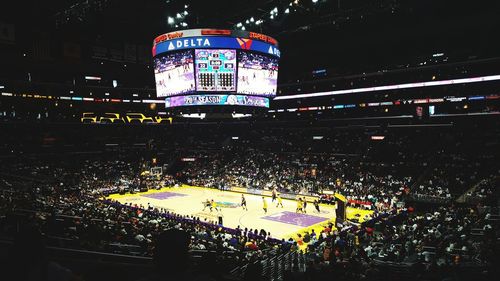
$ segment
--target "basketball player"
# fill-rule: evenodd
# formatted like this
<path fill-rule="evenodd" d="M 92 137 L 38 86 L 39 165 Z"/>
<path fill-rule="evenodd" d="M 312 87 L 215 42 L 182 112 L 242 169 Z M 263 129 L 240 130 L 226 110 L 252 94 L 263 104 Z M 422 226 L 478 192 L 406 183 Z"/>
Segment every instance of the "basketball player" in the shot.
<path fill-rule="evenodd" d="M 211 209 L 211 204 L 210 200 L 206 199 L 206 200 L 204 203 L 203 201 L 204 207 L 202 211 L 206 211 L 205 210 L 207 207 Z"/>
<path fill-rule="evenodd" d="M 319 201 L 317 199 L 313 202 L 315 208 L 318 214 L 319 212 L 320 214 L 320 210 Z"/>
<path fill-rule="evenodd" d="M 272 191 L 272 202 L 273 202 L 277 199 L 277 195 L 276 188 L 273 188 Z"/>
<path fill-rule="evenodd" d="M 303 197 L 303 213 L 307 213 L 306 210 L 307 205 L 307 201 L 305 197 Z"/>
<path fill-rule="evenodd" d="M 266 214 L 267 214 L 267 208 L 268 210 L 267 202 L 265 198 L 266 197 L 262 197 L 263 201 L 263 209 Z"/>
<path fill-rule="evenodd" d="M 297 199 L 297 204 L 296 213 L 303 212 L 303 205 L 302 198 L 299 197 L 298 201 Z"/>
<path fill-rule="evenodd" d="M 247 211 L 248 211 L 246 199 L 242 193 L 241 204 L 242 208 Z"/>
<path fill-rule="evenodd" d="M 211 213 L 214 208 L 216 211 L 220 211 L 220 209 L 218 207 L 216 202 L 215 202 L 212 198 L 211 203 L 210 211 Z"/>
<path fill-rule="evenodd" d="M 280 195 L 278 193 L 277 195 L 277 200 L 278 204 L 277 202 L 277 207 L 281 206 L 283 209 L 282 199 Z"/>

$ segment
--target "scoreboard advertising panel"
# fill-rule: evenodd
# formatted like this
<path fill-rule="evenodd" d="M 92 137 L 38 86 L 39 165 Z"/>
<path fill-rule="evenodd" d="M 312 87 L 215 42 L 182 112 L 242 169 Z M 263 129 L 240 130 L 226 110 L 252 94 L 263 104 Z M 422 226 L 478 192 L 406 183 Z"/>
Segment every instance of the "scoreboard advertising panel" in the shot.
<path fill-rule="evenodd" d="M 165 99 L 165 104 L 166 108 L 182 106 L 190 106 L 211 105 L 216 106 L 220 105 L 239 106 L 243 106 L 262 107 L 269 108 L 269 98 L 263 97 L 252 96 L 242 95 L 236 95 L 205 94 L 201 95 L 190 95 L 169 97 Z"/>
<path fill-rule="evenodd" d="M 241 31 L 210 29 L 192 29 L 164 34 L 157 37 L 153 43 L 154 68 L 157 96 L 166 98 L 166 107 L 171 107 L 195 105 L 237 105 L 246 106 L 269 107 L 269 98 L 273 98 L 276 94 L 280 52 L 276 40 L 271 37 L 257 33 Z"/>

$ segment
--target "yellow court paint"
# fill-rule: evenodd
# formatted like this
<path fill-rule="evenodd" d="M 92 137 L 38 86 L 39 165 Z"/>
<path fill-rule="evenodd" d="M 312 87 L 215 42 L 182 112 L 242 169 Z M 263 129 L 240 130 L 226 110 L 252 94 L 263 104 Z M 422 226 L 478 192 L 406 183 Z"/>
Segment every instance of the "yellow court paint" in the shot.
<path fill-rule="evenodd" d="M 325 219 L 319 223 L 304 227 L 290 223 L 286 223 L 270 220 L 263 217 L 277 215 L 284 212 L 295 212 L 296 206 L 295 200 L 282 199 L 284 207 L 276 207 L 277 202 L 271 202 L 270 197 L 266 199 L 268 203 L 268 212 L 266 215 L 262 208 L 262 195 L 245 194 L 249 211 L 243 210 L 239 205 L 241 201 L 241 193 L 207 188 L 183 185 L 179 187 L 166 187 L 159 190 L 151 190 L 142 193 L 119 195 L 121 194 L 113 194 L 106 198 L 116 200 L 122 203 L 131 203 L 145 206 L 149 203 L 154 207 L 166 209 L 182 215 L 192 215 L 200 217 L 203 220 L 213 221 L 217 220 L 220 215 L 223 218 L 224 226 L 232 228 L 239 226 L 242 228 L 255 229 L 264 229 L 271 233 L 271 237 L 288 239 L 290 237 L 296 238 L 296 234 L 315 229 L 316 233 L 320 233 L 326 223 L 335 219 L 333 216 L 335 206 L 331 205 L 321 204 L 321 209 L 323 213 L 319 215 L 313 212 L 314 208 L 312 203 L 308 204 L 307 211 L 307 215 L 318 216 Z M 223 207 L 221 212 L 210 212 L 207 207 L 203 212 L 203 201 L 213 199 L 218 202 L 223 202 L 227 207 Z M 175 193 L 175 196 L 164 199 L 157 199 L 143 196 L 167 192 Z M 348 207 L 348 218 L 358 213 L 364 216 L 368 211 L 355 209 L 351 211 Z"/>

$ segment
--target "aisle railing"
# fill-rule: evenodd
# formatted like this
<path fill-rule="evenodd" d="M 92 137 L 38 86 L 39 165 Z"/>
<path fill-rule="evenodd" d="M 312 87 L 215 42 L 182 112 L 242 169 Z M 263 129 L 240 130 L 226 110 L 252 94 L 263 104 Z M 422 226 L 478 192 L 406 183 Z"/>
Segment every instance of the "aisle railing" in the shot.
<path fill-rule="evenodd" d="M 270 281 L 281 281 L 285 279 L 284 277 L 287 272 L 305 272 L 306 268 L 305 256 L 301 253 L 297 252 L 286 252 L 288 253 L 276 254 L 261 260 L 255 262 L 252 264 L 259 267 L 263 270 L 259 273 L 263 278 L 263 280 Z M 239 279 L 245 279 L 245 275 L 246 275 L 249 264 L 244 265 L 236 268 L 231 271 L 231 275 Z"/>

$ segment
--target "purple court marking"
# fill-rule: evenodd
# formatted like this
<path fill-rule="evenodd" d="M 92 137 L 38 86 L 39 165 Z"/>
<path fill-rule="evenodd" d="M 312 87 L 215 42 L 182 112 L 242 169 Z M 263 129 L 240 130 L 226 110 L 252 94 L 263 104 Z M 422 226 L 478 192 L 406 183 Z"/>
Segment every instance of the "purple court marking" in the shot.
<path fill-rule="evenodd" d="M 319 223 L 324 221 L 329 218 L 320 217 L 304 214 L 285 211 L 279 213 L 263 217 L 263 219 L 285 223 L 305 227 Z"/>
<path fill-rule="evenodd" d="M 141 195 L 139 196 L 160 200 L 168 199 L 174 197 L 179 197 L 186 196 L 188 195 L 176 193 L 170 192 L 159 192 L 157 193 L 147 194 Z"/>

